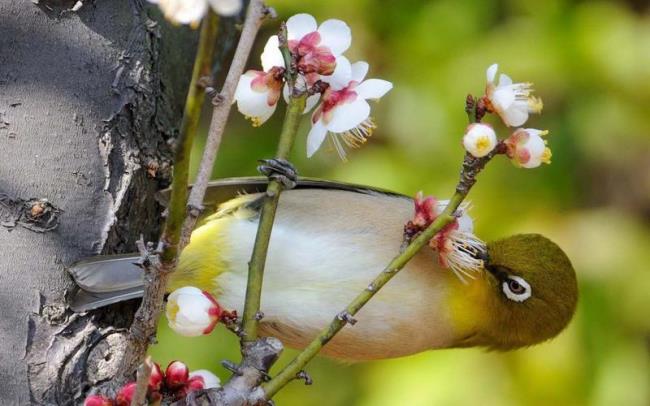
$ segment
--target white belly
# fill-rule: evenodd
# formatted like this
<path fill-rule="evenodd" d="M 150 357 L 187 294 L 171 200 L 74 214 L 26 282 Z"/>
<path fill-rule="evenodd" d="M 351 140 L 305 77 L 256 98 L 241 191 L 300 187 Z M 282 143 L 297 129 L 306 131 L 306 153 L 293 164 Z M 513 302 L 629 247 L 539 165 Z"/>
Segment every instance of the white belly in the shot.
<path fill-rule="evenodd" d="M 261 309 L 265 316 L 261 325 L 264 334 L 276 336 L 288 347 L 301 348 L 307 344 L 372 281 L 398 252 L 404 223 L 412 216 L 412 203 L 406 199 L 336 191 L 298 190 L 283 193 L 274 226 L 265 270 Z M 423 251 L 357 314 L 358 324 L 346 326 L 323 350 L 326 355 L 347 360 L 362 360 L 402 356 L 432 348 L 448 346 L 453 338 L 445 302 L 445 285 L 456 279 L 437 267 L 435 254 L 428 250 Z M 226 232 L 229 247 L 223 247 L 224 258 L 230 270 L 217 277 L 218 299 L 223 306 L 242 312 L 247 278 L 247 267 L 257 228 L 257 220 L 241 220 L 233 222 Z M 332 199 L 332 193 L 339 193 L 336 205 L 324 205 L 325 199 Z M 374 221 L 360 221 L 367 217 Z"/>

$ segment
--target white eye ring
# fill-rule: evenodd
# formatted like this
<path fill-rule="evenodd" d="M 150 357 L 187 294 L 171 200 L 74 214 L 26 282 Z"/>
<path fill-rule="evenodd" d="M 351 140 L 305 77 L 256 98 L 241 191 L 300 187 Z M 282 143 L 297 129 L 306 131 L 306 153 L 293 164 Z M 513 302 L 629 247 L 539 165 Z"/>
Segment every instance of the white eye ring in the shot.
<path fill-rule="evenodd" d="M 522 302 L 526 300 L 530 297 L 532 293 L 532 289 L 530 285 L 521 277 L 512 275 L 508 275 L 506 280 L 503 281 L 502 285 L 502 289 L 507 298 L 513 301 L 518 302 Z M 520 289 L 514 292 L 510 285 L 511 281 Z"/>

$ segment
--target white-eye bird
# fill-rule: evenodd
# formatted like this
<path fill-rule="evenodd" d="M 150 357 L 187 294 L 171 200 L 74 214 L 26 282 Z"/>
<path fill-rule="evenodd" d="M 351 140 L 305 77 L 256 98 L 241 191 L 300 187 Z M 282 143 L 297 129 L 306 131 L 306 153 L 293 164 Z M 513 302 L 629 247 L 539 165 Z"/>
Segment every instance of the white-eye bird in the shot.
<path fill-rule="evenodd" d="M 573 267 L 564 252 L 555 244 L 541 235 L 525 233 L 488 243 L 484 270 L 463 281 L 453 271 L 440 267 L 436 252 L 425 247 L 355 317 L 359 323 L 344 328 L 323 350 L 324 355 L 348 361 L 369 360 L 403 356 L 430 349 L 477 346 L 500 350 L 507 350 L 535 344 L 556 336 L 570 321 L 577 303 L 577 284 Z M 260 325 L 261 333 L 279 338 L 287 347 L 300 348 L 306 346 L 390 261 L 400 251 L 405 223 L 415 214 L 412 198 L 380 190 L 331 182 L 301 179 L 296 188 L 282 193 L 275 218 L 264 275 L 261 309 L 265 315 Z M 242 313 L 247 279 L 247 266 L 253 247 L 266 178 L 235 178 L 211 183 L 205 204 L 224 203 L 193 232 L 190 243 L 182 252 L 177 269 L 172 275 L 169 290 L 190 285 L 211 292 L 222 306 Z M 142 295 L 142 272 L 135 264 L 137 255 L 93 258 L 73 265 L 69 271 L 80 287 L 70 306 L 75 310 L 82 311 Z"/>

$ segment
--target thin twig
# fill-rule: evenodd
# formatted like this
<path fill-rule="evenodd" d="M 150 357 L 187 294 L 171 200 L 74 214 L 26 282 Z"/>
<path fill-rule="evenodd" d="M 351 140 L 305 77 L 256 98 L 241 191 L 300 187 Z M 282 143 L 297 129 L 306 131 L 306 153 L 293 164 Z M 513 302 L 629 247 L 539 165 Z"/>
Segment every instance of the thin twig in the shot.
<path fill-rule="evenodd" d="M 149 381 L 152 372 L 153 364 L 151 357 L 147 357 L 141 365 L 139 366 L 137 371 L 136 390 L 132 399 L 130 406 L 141 406 L 147 404 L 146 399 Z"/>
<path fill-rule="evenodd" d="M 191 148 L 198 123 L 204 96 L 204 90 L 200 83 L 202 77 L 210 73 L 212 64 L 214 45 L 216 41 L 218 17 L 211 12 L 204 21 L 201 29 L 198 49 L 185 107 L 183 119 L 176 147 L 172 184 L 172 192 L 169 209 L 169 214 L 166 220 L 159 249 L 154 252 L 141 240 L 138 245 L 142 257 L 145 285 L 142 304 L 136 313 L 133 323 L 129 331 L 129 338 L 118 379 L 122 381 L 128 380 L 144 358 L 149 344 L 154 340 L 158 320 L 163 308 L 163 301 L 166 290 L 169 274 L 173 271 L 179 249 L 179 243 L 187 196 L 189 163 Z"/>
<path fill-rule="evenodd" d="M 187 216 L 183 224 L 180 248 L 184 247 L 189 241 L 191 233 L 195 226 L 201 211 L 203 208 L 202 204 L 209 180 L 211 176 L 213 167 L 231 107 L 237 85 L 244 69 L 258 31 L 264 19 L 270 12 L 261 0 L 251 0 L 247 12 L 245 21 L 240 39 L 221 92 L 213 100 L 214 108 L 207 138 L 197 176 L 187 202 Z"/>
<path fill-rule="evenodd" d="M 387 266 L 344 310 L 335 316 L 328 326 L 321 331 L 315 339 L 271 380 L 261 385 L 262 391 L 254 392 L 252 396 L 261 396 L 263 399 L 253 399 L 257 401 L 264 399 L 270 399 L 282 388 L 288 383 L 296 378 L 310 360 L 347 324 L 352 324 L 356 322 L 352 317 L 390 280 L 408 263 L 410 259 L 414 256 L 441 230 L 456 219 L 455 213 L 474 183 L 476 176 L 489 160 L 495 155 L 500 152 L 496 150 L 484 158 L 474 158 L 468 155 L 465 159 L 459 183 L 456 191 L 443 211 L 433 222 L 430 226 L 419 235 L 398 255 Z"/>
<path fill-rule="evenodd" d="M 188 197 L 189 167 L 193 143 L 200 120 L 200 115 L 205 99 L 205 93 L 204 78 L 209 77 L 211 73 L 219 19 L 215 13 L 210 11 L 202 25 L 197 52 L 179 135 L 176 145 L 173 173 L 173 180 L 179 182 L 172 185 L 168 217 L 166 221 L 164 237 L 172 241 L 166 241 L 167 245 L 177 245 L 181 237 L 182 225 L 186 215 L 186 205 Z M 180 249 L 165 249 L 163 256 L 163 261 L 174 260 Z"/>
<path fill-rule="evenodd" d="M 242 329 L 243 333 L 242 343 L 253 343 L 257 338 L 257 329 L 260 319 L 259 314 L 264 270 L 272 228 L 280 195 L 283 189 L 283 184 L 277 180 L 271 180 L 267 187 L 266 196 L 261 211 L 258 228 L 249 266 L 247 285 L 244 308 Z M 300 122 L 305 106 L 307 94 L 295 94 L 295 89 L 291 88 L 291 94 L 286 112 L 275 159 L 287 159 L 294 143 Z M 285 57 L 285 64 L 291 65 L 291 56 L 287 57 L 288 49 L 286 27 L 283 23 L 281 30 L 280 41 L 280 48 Z M 290 84 L 295 82 L 295 73 L 287 80 Z"/>

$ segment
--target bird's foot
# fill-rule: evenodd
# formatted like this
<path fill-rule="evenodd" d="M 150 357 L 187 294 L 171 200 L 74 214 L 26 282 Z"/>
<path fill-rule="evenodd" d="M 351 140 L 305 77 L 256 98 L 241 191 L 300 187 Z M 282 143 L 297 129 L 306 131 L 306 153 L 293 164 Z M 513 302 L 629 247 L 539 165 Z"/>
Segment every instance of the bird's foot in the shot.
<path fill-rule="evenodd" d="M 260 164 L 257 168 L 259 172 L 267 177 L 271 180 L 279 181 L 283 185 L 285 189 L 293 189 L 296 185 L 298 175 L 296 169 L 289 161 L 282 159 L 265 159 L 263 160 L 259 160 Z"/>

